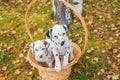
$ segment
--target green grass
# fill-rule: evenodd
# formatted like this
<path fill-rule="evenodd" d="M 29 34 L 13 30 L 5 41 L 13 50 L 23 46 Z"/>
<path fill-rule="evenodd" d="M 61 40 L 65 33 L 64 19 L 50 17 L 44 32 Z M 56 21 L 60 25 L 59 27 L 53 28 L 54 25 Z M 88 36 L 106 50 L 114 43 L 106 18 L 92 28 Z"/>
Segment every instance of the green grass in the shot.
<path fill-rule="evenodd" d="M 77 64 L 72 67 L 72 71 L 69 80 L 112 80 L 112 78 L 108 79 L 107 76 L 109 75 L 113 76 L 113 74 L 119 74 L 118 70 L 113 68 L 112 66 L 114 63 L 116 67 L 120 65 L 117 61 L 119 59 L 115 56 L 119 54 L 120 54 L 119 45 L 120 47 L 120 38 L 115 36 L 116 32 L 120 30 L 119 19 L 120 13 L 119 15 L 120 9 L 119 0 L 116 2 L 112 0 L 105 1 L 91 0 L 84 0 L 83 9 L 83 16 L 87 24 L 87 26 L 89 30 L 89 40 L 87 48 L 86 52 L 84 54 L 81 59 Z M 5 80 L 31 80 L 29 79 L 35 80 L 39 80 L 40 78 L 36 69 L 33 68 L 25 59 L 26 56 L 29 49 L 28 50 L 28 45 L 32 42 L 29 37 L 26 31 L 24 20 L 25 11 L 30 1 L 22 0 L 22 2 L 15 4 L 16 2 L 13 0 L 1 0 L 8 5 L 8 6 L 1 4 L 1 1 L 0 2 L 0 73 L 6 74 L 5 78 L 7 79 Z M 44 29 L 42 30 L 45 32 L 55 24 L 55 23 L 52 22 L 52 6 L 50 2 L 45 5 L 42 5 L 38 0 L 32 7 L 29 13 L 28 17 L 28 21 L 30 25 L 30 29 L 31 33 L 35 40 L 44 39 L 46 39 L 45 38 L 42 33 L 38 32 L 38 28 Z M 69 31 L 69 37 L 73 42 L 78 43 L 78 42 L 82 36 L 82 42 L 78 45 L 82 48 L 84 44 L 84 30 L 78 18 L 74 17 L 76 21 L 70 26 Z M 114 24 L 117 29 L 116 31 L 112 31 L 110 26 L 112 25 L 110 24 Z M 104 73 L 99 75 L 98 72 L 102 69 L 104 69 Z M 20 73 L 15 75 L 15 71 L 19 68 L 20 72 Z M 6 71 L 2 70 L 3 66 L 4 66 L 8 67 Z M 93 20 L 92 24 L 88 24 L 91 19 L 92 16 Z M 113 53 L 114 48 L 115 49 L 119 50 L 118 51 L 117 53 Z M 89 50 L 92 48 L 94 49 L 89 53 L 87 53 L 87 50 Z M 18 63 L 12 64 L 12 61 L 19 61 Z M 24 55 L 24 57 L 19 57 L 19 53 Z M 111 17 L 111 19 L 110 20 L 107 16 L 109 13 Z M 16 33 L 12 35 L 12 31 L 16 31 Z M 114 43 L 113 43 L 116 39 L 117 41 L 118 42 Z M 111 40 L 108 38 L 112 37 L 113 39 Z M 13 46 L 9 49 L 8 48 L 9 46 Z M 95 29 L 98 32 L 94 32 Z M 101 51 L 105 50 L 105 52 Z M 111 63 L 107 62 L 111 61 Z M 33 72 L 30 74 L 28 73 Z M 3 33 L 1 33 L 2 30 Z M 110 49 L 108 48 L 111 47 Z M 82 63 L 79 62 L 81 61 Z"/>

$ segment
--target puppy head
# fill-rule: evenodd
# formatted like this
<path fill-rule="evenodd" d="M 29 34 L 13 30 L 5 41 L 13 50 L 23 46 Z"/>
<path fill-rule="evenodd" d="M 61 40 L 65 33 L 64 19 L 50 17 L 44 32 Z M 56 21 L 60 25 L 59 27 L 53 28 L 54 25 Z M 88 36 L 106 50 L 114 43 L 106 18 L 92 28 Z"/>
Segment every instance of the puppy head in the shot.
<path fill-rule="evenodd" d="M 49 39 L 50 37 L 51 41 L 58 45 L 63 46 L 65 43 L 65 41 L 66 43 L 68 39 L 67 34 L 68 30 L 68 26 L 66 25 L 62 25 L 64 24 L 60 25 L 58 24 L 54 26 L 50 29 L 48 31 L 46 34 L 48 37 Z"/>
<path fill-rule="evenodd" d="M 36 41 L 30 44 L 29 47 L 33 54 L 40 56 L 41 59 L 42 57 L 46 52 L 46 49 L 48 45 L 48 43 L 47 42 L 42 40 L 43 41 L 37 40 L 39 41 Z"/>

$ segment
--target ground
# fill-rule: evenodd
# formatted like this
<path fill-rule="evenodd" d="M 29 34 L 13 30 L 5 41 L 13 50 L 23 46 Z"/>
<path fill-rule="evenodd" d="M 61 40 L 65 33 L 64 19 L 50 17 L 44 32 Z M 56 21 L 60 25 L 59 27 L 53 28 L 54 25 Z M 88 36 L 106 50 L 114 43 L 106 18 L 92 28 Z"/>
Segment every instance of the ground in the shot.
<path fill-rule="evenodd" d="M 69 80 L 120 80 L 120 0 L 84 0 L 83 9 L 83 16 L 87 25 L 89 32 L 89 39 L 88 46 L 86 51 L 77 64 L 73 66 L 71 74 L 69 78 Z M 26 60 L 26 55 L 29 49 L 28 50 L 28 45 L 32 42 L 29 37 L 26 31 L 24 20 L 25 12 L 27 8 L 27 7 L 31 0 L 1 0 L 0 3 L 0 80 L 40 80 L 40 78 L 36 69 L 31 66 Z M 32 7 L 29 13 L 29 17 L 28 19 L 30 26 L 31 33 L 35 40 L 41 39 L 45 39 L 44 35 L 40 32 L 45 32 L 56 23 L 52 20 L 52 7 L 51 2 L 46 3 L 48 4 L 42 5 L 45 3 L 42 3 L 38 0 Z M 81 24 L 79 20 L 76 16 L 73 15 L 74 20 L 70 27 L 69 32 L 68 34 L 70 39 L 77 44 L 82 48 L 84 43 L 84 31 Z"/>

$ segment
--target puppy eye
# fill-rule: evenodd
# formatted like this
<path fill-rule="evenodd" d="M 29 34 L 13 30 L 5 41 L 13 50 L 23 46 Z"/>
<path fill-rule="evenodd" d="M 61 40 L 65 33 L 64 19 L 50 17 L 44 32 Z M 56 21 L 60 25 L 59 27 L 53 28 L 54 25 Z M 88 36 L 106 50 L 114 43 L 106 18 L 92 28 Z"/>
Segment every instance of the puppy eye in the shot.
<path fill-rule="evenodd" d="M 55 36 L 53 37 L 57 38 L 59 37 Z"/>
<path fill-rule="evenodd" d="M 42 48 L 42 50 L 45 50 L 45 48 Z"/>
<path fill-rule="evenodd" d="M 65 34 L 66 33 L 63 33 L 63 37 Z"/>

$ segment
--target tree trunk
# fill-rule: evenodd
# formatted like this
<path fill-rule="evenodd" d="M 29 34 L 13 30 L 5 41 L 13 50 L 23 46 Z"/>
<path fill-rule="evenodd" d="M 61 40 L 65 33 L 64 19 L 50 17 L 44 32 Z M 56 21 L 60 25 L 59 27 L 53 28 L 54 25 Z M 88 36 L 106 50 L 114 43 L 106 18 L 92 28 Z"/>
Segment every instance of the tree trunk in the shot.
<path fill-rule="evenodd" d="M 70 25 L 72 22 L 71 12 L 70 9 L 58 0 L 52 0 L 53 10 L 54 11 L 53 18 L 56 22 L 57 21 L 58 24 L 63 24 Z M 69 0 L 67 0 L 67 1 L 68 1 Z"/>

